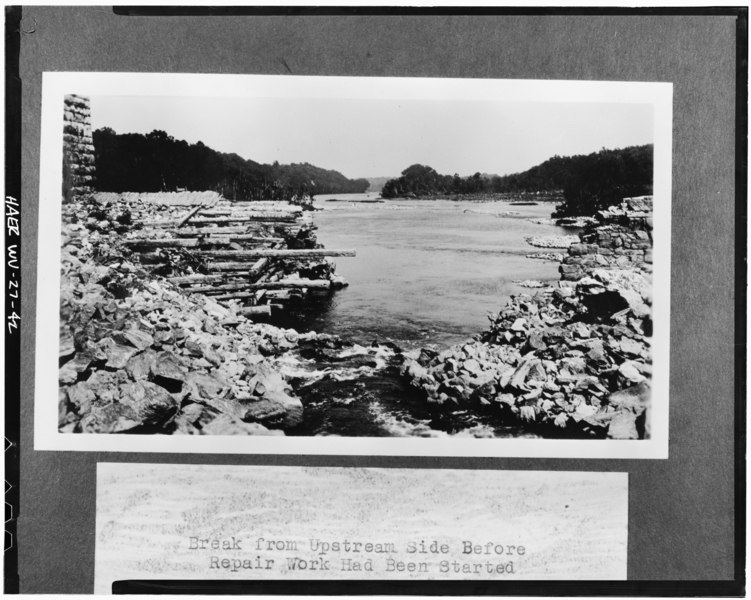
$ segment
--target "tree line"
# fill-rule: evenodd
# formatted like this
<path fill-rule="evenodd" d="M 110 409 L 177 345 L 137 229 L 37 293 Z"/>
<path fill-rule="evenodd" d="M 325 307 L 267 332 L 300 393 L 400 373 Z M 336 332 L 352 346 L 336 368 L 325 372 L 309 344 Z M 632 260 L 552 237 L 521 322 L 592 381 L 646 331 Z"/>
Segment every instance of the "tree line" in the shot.
<path fill-rule="evenodd" d="M 245 159 L 236 154 L 218 152 L 200 142 L 193 144 L 174 138 L 163 131 L 155 130 L 147 134 L 118 134 L 110 128 L 102 128 L 93 132 L 96 167 L 96 189 L 100 191 L 122 192 L 126 191 L 141 192 L 175 191 L 179 190 L 198 191 L 215 190 L 228 199 L 245 200 L 302 200 L 318 194 L 345 193 L 363 193 L 370 185 L 366 179 L 349 179 L 337 171 L 324 169 L 307 163 L 282 165 L 277 162 L 269 165 Z"/>
<path fill-rule="evenodd" d="M 492 193 L 561 192 L 564 200 L 558 207 L 554 216 L 568 216 L 591 215 L 597 211 L 620 202 L 623 197 L 651 194 L 653 183 L 653 144 L 616 149 L 605 149 L 591 154 L 563 157 L 557 155 L 526 171 L 503 176 L 475 174 L 467 177 L 456 175 L 441 175 L 429 166 L 417 164 L 412 165 L 403 171 L 400 177 L 386 182 L 381 193 L 384 198 Z"/>

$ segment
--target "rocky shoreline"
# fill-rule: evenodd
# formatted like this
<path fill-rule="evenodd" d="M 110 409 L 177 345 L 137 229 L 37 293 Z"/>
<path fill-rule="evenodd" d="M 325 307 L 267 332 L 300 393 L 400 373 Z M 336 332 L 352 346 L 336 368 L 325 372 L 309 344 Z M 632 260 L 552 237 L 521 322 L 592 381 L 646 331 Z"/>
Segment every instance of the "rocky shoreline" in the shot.
<path fill-rule="evenodd" d="M 468 410 L 486 414 L 498 423 L 516 423 L 532 428 L 547 437 L 642 439 L 650 437 L 649 420 L 651 365 L 651 254 L 652 242 L 651 197 L 625 199 L 622 205 L 600 213 L 596 224 L 591 224 L 578 235 L 578 243 L 571 243 L 560 267 L 561 279 L 555 289 L 514 297 L 497 315 L 490 315 L 491 326 L 476 339 L 441 352 L 423 349 L 418 358 L 406 360 L 402 371 L 414 388 L 419 389 L 434 410 L 450 414 Z"/>
<path fill-rule="evenodd" d="M 306 410 L 319 419 L 315 406 L 340 392 L 368 395 L 362 381 L 408 389 L 414 418 L 390 423 L 395 435 L 435 436 L 442 432 L 472 435 L 466 415 L 548 437 L 605 437 L 631 439 L 649 437 L 651 298 L 651 221 L 642 215 L 634 219 L 633 205 L 600 216 L 599 222 L 582 231 L 563 259 L 559 285 L 541 287 L 536 294 L 513 297 L 478 338 L 439 353 L 428 348 L 407 353 L 387 343 L 361 347 L 331 335 L 285 329 L 247 319 L 234 304 L 224 305 L 201 293 L 190 294 L 143 265 L 123 242 L 131 234 L 132 216 L 122 201 L 104 203 L 86 202 L 64 205 L 61 300 L 59 426 L 62 432 L 239 435 L 313 435 L 304 418 Z M 170 274 L 193 271 L 196 267 L 177 250 L 170 250 Z M 473 434 L 488 437 L 487 428 Z"/>
<path fill-rule="evenodd" d="M 144 433 L 277 435 L 301 422 L 304 407 L 284 376 L 290 352 L 323 351 L 344 345 L 332 336 L 313 333 L 301 334 L 244 318 L 240 304 L 231 302 L 224 306 L 205 294 L 185 292 L 162 276 L 127 247 L 128 236 L 133 235 L 135 210 L 172 212 L 169 207 L 150 207 L 136 202 L 105 198 L 103 202 L 85 199 L 63 204 L 59 365 L 59 429 L 63 432 L 98 433 Z M 168 275 L 187 274 L 201 266 L 180 249 L 166 249 L 159 258 L 169 264 Z M 318 276 L 335 277 L 330 265 L 320 265 Z"/>

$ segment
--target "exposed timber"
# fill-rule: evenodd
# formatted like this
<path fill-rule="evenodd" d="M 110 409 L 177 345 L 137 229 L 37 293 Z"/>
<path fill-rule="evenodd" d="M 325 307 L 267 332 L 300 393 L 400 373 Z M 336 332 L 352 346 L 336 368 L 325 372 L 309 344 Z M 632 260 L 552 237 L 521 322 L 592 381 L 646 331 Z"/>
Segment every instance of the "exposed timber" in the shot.
<path fill-rule="evenodd" d="M 200 256 L 223 258 L 259 258 L 263 257 L 272 258 L 312 258 L 335 257 L 355 257 L 357 252 L 353 249 L 295 249 L 291 250 L 285 249 L 255 249 L 253 250 L 202 250 L 194 252 Z"/>

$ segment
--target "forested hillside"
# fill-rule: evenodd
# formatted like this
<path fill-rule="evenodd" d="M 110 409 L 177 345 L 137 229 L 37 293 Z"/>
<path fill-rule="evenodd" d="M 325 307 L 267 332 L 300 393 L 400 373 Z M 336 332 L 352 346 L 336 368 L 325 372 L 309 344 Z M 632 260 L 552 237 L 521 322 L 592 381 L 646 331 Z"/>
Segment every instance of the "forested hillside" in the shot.
<path fill-rule="evenodd" d="M 384 198 L 404 197 L 421 197 L 439 194 L 461 194 L 563 191 L 565 202 L 558 207 L 557 216 L 592 214 L 598 210 L 619 202 L 624 197 L 652 193 L 653 177 L 653 144 L 613 150 L 602 150 L 593 154 L 564 157 L 555 156 L 524 172 L 502 176 L 484 176 L 479 173 L 466 177 L 439 174 L 432 167 L 416 164 L 405 169 L 399 178 L 388 181 L 381 192 Z"/>
<path fill-rule="evenodd" d="M 149 192 L 185 189 L 191 191 L 216 190 L 229 199 L 247 200 L 256 199 L 290 199 L 330 193 L 362 193 L 368 188 L 368 181 L 364 179 L 350 180 L 337 171 L 323 169 L 307 163 L 281 165 L 276 162 L 270 165 L 247 160 L 237 155 L 218 152 L 200 142 L 193 144 L 173 138 L 163 131 L 155 130 L 148 134 L 118 134 L 109 127 L 93 132 L 96 164 L 96 188 L 100 191 L 124 191 Z"/>

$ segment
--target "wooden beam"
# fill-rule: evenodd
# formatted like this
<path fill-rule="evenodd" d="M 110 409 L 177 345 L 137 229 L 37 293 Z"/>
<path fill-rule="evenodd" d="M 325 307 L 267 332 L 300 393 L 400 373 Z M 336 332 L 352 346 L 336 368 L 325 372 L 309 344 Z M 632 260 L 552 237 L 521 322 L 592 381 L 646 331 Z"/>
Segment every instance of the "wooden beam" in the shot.
<path fill-rule="evenodd" d="M 213 218 L 203 217 L 199 215 L 191 220 L 191 224 L 196 225 L 217 224 L 246 222 L 244 223 L 265 222 L 294 223 L 297 219 L 297 215 L 289 212 L 260 211 L 256 212 L 250 212 L 234 217 L 217 217 Z M 143 225 L 149 227 L 177 227 L 179 222 L 174 220 L 152 220 L 150 221 L 144 221 Z"/>
<path fill-rule="evenodd" d="M 244 316 L 257 315 L 259 314 L 270 315 L 272 306 L 270 305 L 262 305 L 258 306 L 245 307 L 238 309 L 237 314 Z"/>
<path fill-rule="evenodd" d="M 169 247 L 197 247 L 200 241 L 196 238 L 131 238 L 123 240 L 123 244 L 130 247 L 156 248 Z"/>
<path fill-rule="evenodd" d="M 196 283 L 218 282 L 220 283 L 236 277 L 238 278 L 243 277 L 250 278 L 254 273 L 250 271 L 246 271 L 242 272 L 236 272 L 229 274 L 199 274 L 171 277 L 167 279 L 172 283 L 178 285 L 186 285 Z"/>
<path fill-rule="evenodd" d="M 290 202 L 283 200 L 226 200 L 218 205 L 220 206 L 231 206 L 250 207 L 263 206 L 261 207 L 270 206 L 289 207 L 301 209 L 300 205 L 290 203 Z"/>
<path fill-rule="evenodd" d="M 257 207 L 255 210 L 251 208 L 241 208 L 230 207 L 226 208 L 220 208 L 208 209 L 201 212 L 201 216 L 208 217 L 242 217 L 248 215 L 253 215 L 265 212 L 272 212 L 280 215 L 297 216 L 301 214 L 301 210 L 294 210 L 284 209 L 280 207 Z"/>
<path fill-rule="evenodd" d="M 254 244 L 259 244 L 268 243 L 273 244 L 283 242 L 284 238 L 267 238 L 254 235 L 245 235 L 241 234 L 227 235 L 211 234 L 211 235 L 200 238 L 199 246 L 228 245 L 237 242 L 250 242 Z"/>
<path fill-rule="evenodd" d="M 237 292 L 233 293 L 230 293 L 222 295 L 214 296 L 211 299 L 219 301 L 221 300 L 242 299 L 253 298 L 256 294 L 253 292 Z"/>
<path fill-rule="evenodd" d="M 251 259 L 246 261 L 209 263 L 207 266 L 208 269 L 214 271 L 233 271 L 250 269 L 251 273 L 257 274 L 261 271 L 268 265 L 269 259 L 267 258 L 262 258 L 255 261 Z"/>
<path fill-rule="evenodd" d="M 229 234 L 250 234 L 252 231 L 255 236 L 259 232 L 264 231 L 264 225 L 260 224 L 249 224 L 247 225 L 215 227 L 196 227 L 186 228 L 174 231 L 174 235 L 181 237 L 202 236 L 214 234 L 228 235 Z"/>
<path fill-rule="evenodd" d="M 222 217 L 206 217 L 200 216 L 191 222 L 197 225 L 231 223 L 246 222 L 271 222 L 292 223 L 296 221 L 296 216 L 288 213 L 279 213 L 270 212 L 266 213 L 261 213 Z"/>
<path fill-rule="evenodd" d="M 292 250 L 282 249 L 262 249 L 240 250 L 200 250 L 195 252 L 196 255 L 208 257 L 225 258 L 245 259 L 266 257 L 267 258 L 297 258 L 302 259 L 309 258 L 332 257 L 355 257 L 357 252 L 353 249 L 329 249 L 321 248 L 319 249 L 296 249 Z"/>
<path fill-rule="evenodd" d="M 191 293 L 200 293 L 230 291 L 251 290 L 294 289 L 329 289 L 332 283 L 328 280 L 294 279 L 262 282 L 239 282 L 216 285 L 201 285 L 192 287 L 184 288 L 184 291 Z"/>
<path fill-rule="evenodd" d="M 249 260 L 247 261 L 207 263 L 206 268 L 211 271 L 240 271 L 249 269 L 254 272 L 253 266 L 255 261 Z"/>
<path fill-rule="evenodd" d="M 276 237 L 267 237 L 250 234 L 230 234 L 226 236 L 222 234 L 217 233 L 208 235 L 208 239 L 211 240 L 218 238 L 228 237 L 232 241 L 247 241 L 263 243 L 280 243 L 284 242 L 284 238 Z"/>
<path fill-rule="evenodd" d="M 200 204 L 194 208 L 177 223 L 176 228 L 180 228 L 198 212 L 203 208 L 203 204 Z"/>

